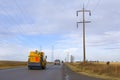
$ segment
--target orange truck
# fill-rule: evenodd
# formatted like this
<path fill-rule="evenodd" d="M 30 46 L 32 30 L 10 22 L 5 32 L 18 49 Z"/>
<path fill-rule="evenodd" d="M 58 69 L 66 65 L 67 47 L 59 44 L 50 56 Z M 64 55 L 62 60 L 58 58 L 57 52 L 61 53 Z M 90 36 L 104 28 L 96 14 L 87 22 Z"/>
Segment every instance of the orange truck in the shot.
<path fill-rule="evenodd" d="M 41 69 L 45 69 L 46 67 L 47 60 L 46 62 L 47 56 L 45 58 L 44 53 L 45 52 L 40 52 L 36 50 L 37 51 L 30 51 L 28 59 L 28 69 L 33 69 L 31 68 L 37 67 Z"/>

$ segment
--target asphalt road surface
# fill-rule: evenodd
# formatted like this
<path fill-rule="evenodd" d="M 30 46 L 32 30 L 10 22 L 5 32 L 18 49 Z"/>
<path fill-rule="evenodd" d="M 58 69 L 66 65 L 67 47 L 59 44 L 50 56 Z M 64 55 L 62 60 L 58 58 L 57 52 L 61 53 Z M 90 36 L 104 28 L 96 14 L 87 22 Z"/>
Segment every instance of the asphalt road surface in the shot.
<path fill-rule="evenodd" d="M 35 69 L 33 70 L 29 70 L 25 67 L 19 68 L 10 69 L 0 70 L 0 80 L 63 80 L 62 65 L 61 66 L 57 65 L 47 65 L 47 66 L 46 70 L 39 70 Z"/>
<path fill-rule="evenodd" d="M 70 70 L 65 67 L 62 66 L 64 65 L 54 65 L 50 64 L 52 65 L 47 65 L 47 66 L 46 70 L 36 70 L 38 69 L 32 70 L 28 70 L 27 67 L 16 68 L 12 69 L 8 69 L 0 70 L 0 80 L 101 80 L 99 79 L 93 78 L 82 75 L 78 75 L 77 73 L 77 75 Z"/>

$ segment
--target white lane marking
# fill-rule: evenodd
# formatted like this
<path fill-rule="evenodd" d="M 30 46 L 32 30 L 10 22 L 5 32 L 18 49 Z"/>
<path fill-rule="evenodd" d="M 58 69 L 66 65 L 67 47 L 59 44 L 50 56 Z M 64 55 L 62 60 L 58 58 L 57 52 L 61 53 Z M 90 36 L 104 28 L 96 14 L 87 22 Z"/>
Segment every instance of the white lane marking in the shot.
<path fill-rule="evenodd" d="M 68 76 L 66 73 L 65 80 L 69 80 L 69 74 Z"/>

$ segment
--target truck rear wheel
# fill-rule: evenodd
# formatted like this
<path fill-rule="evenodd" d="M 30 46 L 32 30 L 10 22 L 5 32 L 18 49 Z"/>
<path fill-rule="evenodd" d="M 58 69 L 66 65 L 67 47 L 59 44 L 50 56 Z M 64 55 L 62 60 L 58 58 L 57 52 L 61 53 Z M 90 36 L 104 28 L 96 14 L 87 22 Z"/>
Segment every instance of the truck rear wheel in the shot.
<path fill-rule="evenodd" d="M 45 69 L 47 67 L 43 66 L 42 65 L 42 69 Z"/>
<path fill-rule="evenodd" d="M 29 70 L 33 69 L 31 68 L 33 67 L 28 67 Z"/>

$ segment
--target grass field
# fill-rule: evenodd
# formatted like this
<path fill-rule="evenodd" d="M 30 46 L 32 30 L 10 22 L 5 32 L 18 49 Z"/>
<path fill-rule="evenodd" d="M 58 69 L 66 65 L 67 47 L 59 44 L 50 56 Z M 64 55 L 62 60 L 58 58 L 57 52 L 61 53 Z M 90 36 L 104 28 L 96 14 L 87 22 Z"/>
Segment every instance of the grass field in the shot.
<path fill-rule="evenodd" d="M 78 73 L 87 74 L 85 75 L 91 76 L 98 77 L 102 78 L 106 80 L 120 80 L 120 63 L 119 62 L 115 62 L 108 64 L 110 65 L 105 65 L 107 64 L 103 62 L 98 62 L 100 63 L 85 63 L 87 64 L 79 63 L 67 63 L 67 67 L 68 66 L 73 70 Z"/>
<path fill-rule="evenodd" d="M 0 69 L 11 68 L 13 68 L 23 66 L 27 66 L 27 63 L 26 62 L 16 61 L 0 61 Z"/>

